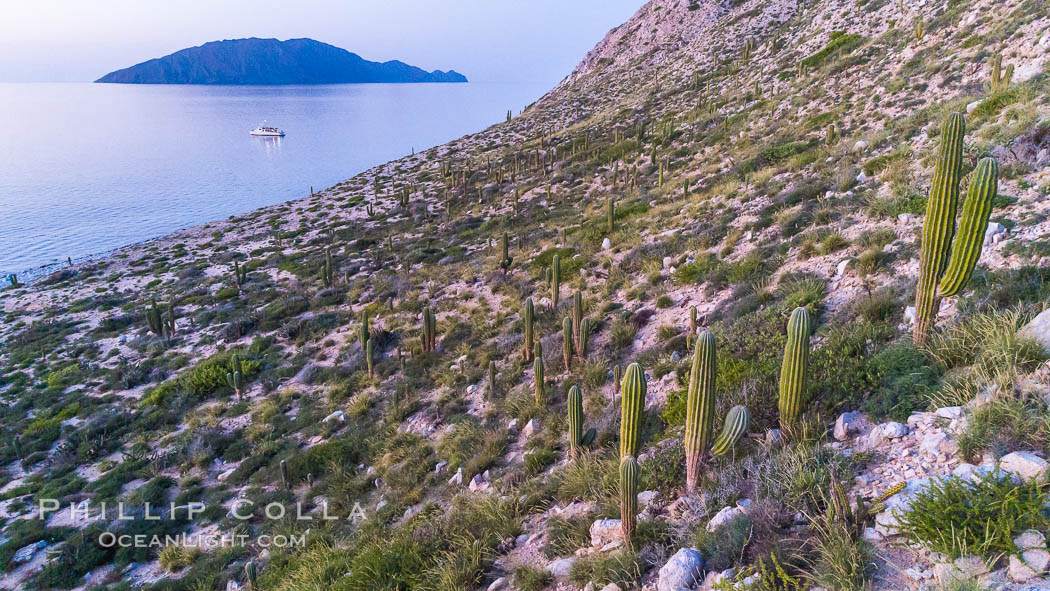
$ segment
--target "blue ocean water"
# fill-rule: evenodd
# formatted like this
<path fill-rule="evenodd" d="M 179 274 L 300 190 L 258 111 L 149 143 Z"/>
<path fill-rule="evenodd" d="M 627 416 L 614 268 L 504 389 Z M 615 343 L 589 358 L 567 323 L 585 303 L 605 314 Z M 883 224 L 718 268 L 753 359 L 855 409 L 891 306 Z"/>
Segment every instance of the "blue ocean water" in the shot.
<path fill-rule="evenodd" d="M 267 87 L 70 84 L 0 84 L 0 274 L 16 272 L 101 252 L 180 229 L 308 195 L 311 186 L 320 190 L 373 166 L 445 142 L 504 120 L 508 109 L 517 112 L 544 93 L 545 83 L 474 83 L 465 84 L 383 84 Z M 247 132 L 265 121 L 286 131 L 285 138 L 267 139 L 250 136 Z"/>

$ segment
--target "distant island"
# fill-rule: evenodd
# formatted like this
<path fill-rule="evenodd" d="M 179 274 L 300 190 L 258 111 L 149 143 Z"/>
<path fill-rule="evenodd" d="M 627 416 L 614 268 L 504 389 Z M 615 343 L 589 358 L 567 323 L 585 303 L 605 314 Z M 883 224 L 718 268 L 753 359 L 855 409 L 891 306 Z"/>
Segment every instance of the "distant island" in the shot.
<path fill-rule="evenodd" d="M 468 78 L 453 70 L 428 72 L 400 61 L 372 62 L 341 48 L 307 38 L 286 40 L 249 38 L 211 42 L 109 73 L 94 82 L 101 83 L 147 84 L 252 85 L 300 85 L 359 83 L 466 83 Z"/>

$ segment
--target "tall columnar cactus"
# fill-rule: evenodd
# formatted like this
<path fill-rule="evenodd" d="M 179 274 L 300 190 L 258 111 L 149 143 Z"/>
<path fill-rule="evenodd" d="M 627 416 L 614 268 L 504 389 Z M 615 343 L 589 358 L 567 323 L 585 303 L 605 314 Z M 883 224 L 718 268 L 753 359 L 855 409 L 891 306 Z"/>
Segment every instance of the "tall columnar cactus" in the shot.
<path fill-rule="evenodd" d="M 639 481 L 639 465 L 634 455 L 628 455 L 621 458 L 619 467 L 620 483 L 621 525 L 624 543 L 628 546 L 632 546 L 633 536 L 636 528 L 638 508 L 637 498 Z"/>
<path fill-rule="evenodd" d="M 369 378 L 374 377 L 374 356 L 373 345 L 374 339 L 371 338 L 366 341 L 365 352 L 366 364 Z"/>
<path fill-rule="evenodd" d="M 916 41 L 922 41 L 925 36 L 925 32 L 923 20 L 919 19 L 915 25 L 914 34 Z"/>
<path fill-rule="evenodd" d="M 287 464 L 286 460 L 281 460 L 280 465 L 280 473 L 283 485 L 286 489 L 290 488 L 290 482 L 288 472 Z"/>
<path fill-rule="evenodd" d="M 504 231 L 501 242 L 502 242 L 501 247 L 502 254 L 500 262 L 500 266 L 505 275 L 509 269 L 513 260 L 509 253 L 509 239 L 508 234 Z"/>
<path fill-rule="evenodd" d="M 568 317 L 563 319 L 563 355 L 564 371 L 569 372 L 571 368 L 571 360 L 574 353 L 573 336 L 573 321 Z"/>
<path fill-rule="evenodd" d="M 167 331 L 169 336 L 174 336 L 176 329 L 176 317 L 174 304 L 169 304 L 167 308 L 167 312 L 165 316 L 165 323 Z"/>
<path fill-rule="evenodd" d="M 228 386 L 234 391 L 237 398 L 239 401 L 241 399 L 243 386 L 242 379 L 242 374 L 240 370 L 235 370 L 231 372 L 227 372 L 226 379 Z"/>
<path fill-rule="evenodd" d="M 560 301 L 561 269 L 561 264 L 560 255 L 555 254 L 552 259 L 551 276 L 551 281 L 552 285 L 551 289 L 552 295 L 552 309 L 557 309 Z"/>
<path fill-rule="evenodd" d="M 623 377 L 623 369 L 620 364 L 616 364 L 613 368 L 613 380 L 614 388 L 619 389 L 621 385 Z"/>
<path fill-rule="evenodd" d="M 583 439 L 583 415 L 582 394 L 579 385 L 573 385 L 569 390 L 567 400 L 568 426 L 568 439 L 571 458 L 578 458 Z"/>
<path fill-rule="evenodd" d="M 607 232 L 611 234 L 615 229 L 615 197 L 610 197 L 608 202 L 607 209 Z"/>
<path fill-rule="evenodd" d="M 986 158 L 979 163 L 971 181 L 957 235 L 954 230 L 962 168 L 965 122 L 962 114 L 956 113 L 945 123 L 923 224 L 918 283 L 916 293 L 913 341 L 918 346 L 924 345 L 935 322 L 941 296 L 955 295 L 966 285 L 979 258 L 993 202 L 997 194 L 998 178 L 998 165 L 994 159 Z"/>
<path fill-rule="evenodd" d="M 572 321 L 572 331 L 578 336 L 583 318 L 583 300 L 581 292 L 577 291 L 573 296 Z"/>
<path fill-rule="evenodd" d="M 357 339 L 363 349 L 370 337 L 369 319 L 367 310 L 363 310 L 361 314 L 361 323 L 358 328 Z"/>
<path fill-rule="evenodd" d="M 838 140 L 838 131 L 836 125 L 833 123 L 828 123 L 825 134 L 825 142 L 828 147 L 833 146 Z"/>
<path fill-rule="evenodd" d="M 535 397 L 536 407 L 543 407 L 545 404 L 545 377 L 541 343 L 537 342 L 535 346 L 534 354 L 534 379 Z"/>
<path fill-rule="evenodd" d="M 787 341 L 781 370 L 779 388 L 779 404 L 780 422 L 783 427 L 793 425 L 802 413 L 806 395 L 809 349 L 809 342 L 811 331 L 811 320 L 808 308 L 800 307 L 794 310 L 788 323 L 787 332 Z"/>
<path fill-rule="evenodd" d="M 583 318 L 581 322 L 579 332 L 577 336 L 577 353 L 581 362 L 585 362 L 588 355 L 588 350 L 589 336 L 591 328 L 590 319 L 588 318 Z"/>
<path fill-rule="evenodd" d="M 534 341 L 534 307 L 532 299 L 528 298 L 525 302 L 523 315 L 524 323 L 524 357 L 527 362 L 532 360 Z"/>
<path fill-rule="evenodd" d="M 695 306 L 691 306 L 689 312 L 689 329 L 691 334 L 696 334 L 698 327 L 697 310 Z"/>
<path fill-rule="evenodd" d="M 641 424 L 645 405 L 646 387 L 644 372 L 639 364 L 633 363 L 628 366 L 621 385 L 622 399 L 622 406 L 620 440 L 620 456 L 637 456 L 640 448 Z"/>
<path fill-rule="evenodd" d="M 257 566 L 254 560 L 249 560 L 245 565 L 245 585 L 246 591 L 258 591 L 258 571 Z"/>
<path fill-rule="evenodd" d="M 327 287 L 332 287 L 334 279 L 331 253 L 331 249 L 329 247 L 325 252 L 325 258 L 321 268 L 321 277 L 326 288 Z"/>
<path fill-rule="evenodd" d="M 691 493 L 695 492 L 699 476 L 699 467 L 713 436 L 716 373 L 717 365 L 715 339 L 711 331 L 704 331 L 698 338 L 694 351 L 692 366 L 687 394 L 684 440 L 687 478 L 687 491 Z"/>
<path fill-rule="evenodd" d="M 234 263 L 234 277 L 235 283 L 239 289 L 247 282 L 247 271 L 245 267 L 240 266 L 238 261 L 235 258 Z"/>

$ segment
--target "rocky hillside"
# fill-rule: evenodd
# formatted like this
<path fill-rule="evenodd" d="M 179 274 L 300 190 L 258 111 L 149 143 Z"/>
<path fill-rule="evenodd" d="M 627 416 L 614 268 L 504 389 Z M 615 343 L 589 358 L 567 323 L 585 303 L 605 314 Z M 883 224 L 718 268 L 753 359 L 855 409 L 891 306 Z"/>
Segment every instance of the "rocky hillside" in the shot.
<path fill-rule="evenodd" d="M 0 292 L 0 394 L 2 407 L 0 586 L 10 589 L 92 588 L 323 590 L 570 589 L 1034 589 L 1049 586 L 1050 447 L 1050 187 L 1050 9 L 1040 0 L 653 1 L 605 38 L 562 83 L 516 119 L 381 166 L 307 198 L 159 238 Z"/>

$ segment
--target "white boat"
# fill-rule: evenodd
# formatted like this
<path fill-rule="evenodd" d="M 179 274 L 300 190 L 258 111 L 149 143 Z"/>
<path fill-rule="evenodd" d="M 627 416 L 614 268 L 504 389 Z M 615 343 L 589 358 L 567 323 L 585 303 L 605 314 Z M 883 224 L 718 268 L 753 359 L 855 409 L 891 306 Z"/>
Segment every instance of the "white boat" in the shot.
<path fill-rule="evenodd" d="M 249 133 L 254 136 L 271 137 L 281 137 L 285 136 L 285 132 L 279 128 L 262 125 L 251 131 Z"/>

